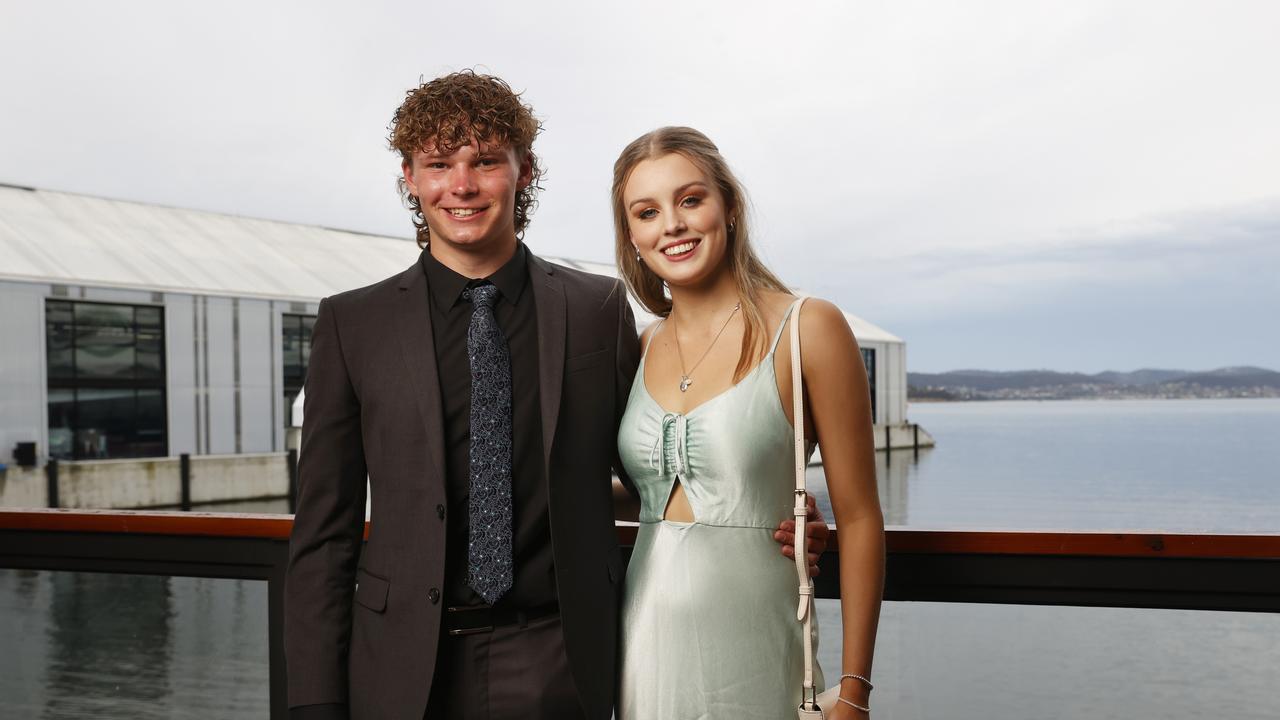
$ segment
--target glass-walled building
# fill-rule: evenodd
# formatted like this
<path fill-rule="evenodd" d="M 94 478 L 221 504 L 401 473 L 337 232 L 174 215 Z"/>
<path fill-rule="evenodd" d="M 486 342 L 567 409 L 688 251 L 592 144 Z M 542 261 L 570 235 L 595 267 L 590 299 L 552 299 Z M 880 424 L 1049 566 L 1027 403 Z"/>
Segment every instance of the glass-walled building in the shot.
<path fill-rule="evenodd" d="M 302 391 L 309 359 L 311 335 L 320 298 L 384 280 L 413 266 L 421 251 L 411 240 L 0 185 L 0 415 L 0 464 L 13 463 L 18 444 L 35 443 L 37 460 L 85 460 L 283 452 L 287 448 L 291 406 Z M 846 314 L 864 351 L 877 427 L 906 423 L 905 344 L 881 328 Z M 613 265 L 548 257 L 553 262 L 605 275 L 616 275 Z M 654 320 L 633 303 L 640 327 Z"/>

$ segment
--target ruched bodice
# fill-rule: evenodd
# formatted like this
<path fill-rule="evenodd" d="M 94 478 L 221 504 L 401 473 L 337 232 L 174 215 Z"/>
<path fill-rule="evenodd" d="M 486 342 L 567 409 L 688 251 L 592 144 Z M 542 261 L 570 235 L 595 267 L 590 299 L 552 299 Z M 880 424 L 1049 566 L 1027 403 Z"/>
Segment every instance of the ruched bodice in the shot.
<path fill-rule="evenodd" d="M 796 586 L 794 567 L 771 536 L 781 521 L 791 517 L 793 502 L 793 432 L 778 395 L 774 358 L 778 341 L 795 306 L 788 309 L 764 359 L 735 385 L 686 413 L 669 413 L 647 392 L 644 353 L 617 436 L 622 463 L 641 494 L 640 528 L 627 575 L 623 611 L 623 655 L 618 712 L 620 720 L 659 718 L 780 718 L 798 706 L 802 661 L 802 625 L 795 620 Z M 668 522 L 662 518 L 676 481 L 682 484 L 695 520 L 691 523 Z"/>
<path fill-rule="evenodd" d="M 644 359 L 632 388 L 632 399 L 622 421 L 619 434 L 621 460 L 642 496 L 641 522 L 660 522 L 675 482 L 681 481 L 697 522 L 705 525 L 772 528 L 791 514 L 793 487 L 786 482 L 792 471 L 792 428 L 779 402 L 772 353 L 735 385 L 684 414 L 667 412 L 649 395 L 644 382 Z"/>

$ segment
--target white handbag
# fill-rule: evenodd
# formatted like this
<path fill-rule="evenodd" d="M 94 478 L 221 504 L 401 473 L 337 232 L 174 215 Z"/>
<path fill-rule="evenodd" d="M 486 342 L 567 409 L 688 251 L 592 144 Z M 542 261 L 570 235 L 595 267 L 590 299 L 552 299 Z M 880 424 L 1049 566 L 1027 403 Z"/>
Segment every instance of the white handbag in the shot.
<path fill-rule="evenodd" d="M 798 720 L 822 720 L 833 710 L 838 701 L 840 687 L 838 683 L 820 694 L 816 691 L 814 679 L 815 651 L 812 641 L 813 585 L 808 573 L 806 524 L 807 514 L 806 464 L 807 456 L 804 439 L 804 423 L 799 325 L 800 313 L 806 298 L 800 298 L 792 314 L 790 340 L 792 374 L 793 413 L 795 468 L 795 564 L 797 572 L 799 597 L 797 620 L 803 623 L 804 669 L 801 703 L 798 708 Z"/>

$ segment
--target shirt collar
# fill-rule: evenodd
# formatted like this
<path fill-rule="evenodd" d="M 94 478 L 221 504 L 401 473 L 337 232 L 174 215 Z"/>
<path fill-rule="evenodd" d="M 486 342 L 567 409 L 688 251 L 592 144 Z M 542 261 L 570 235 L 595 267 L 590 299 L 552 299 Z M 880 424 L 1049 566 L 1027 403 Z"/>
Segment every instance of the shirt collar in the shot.
<path fill-rule="evenodd" d="M 426 250 L 422 254 L 422 263 L 432 298 L 437 308 L 442 311 L 448 311 L 461 297 L 462 293 L 469 285 L 476 284 L 478 280 L 469 279 L 441 263 Z M 513 305 L 518 304 L 527 281 L 528 275 L 527 253 L 523 243 L 517 243 L 516 251 L 510 259 L 494 273 L 483 279 L 489 281 L 499 289 L 502 298 Z"/>

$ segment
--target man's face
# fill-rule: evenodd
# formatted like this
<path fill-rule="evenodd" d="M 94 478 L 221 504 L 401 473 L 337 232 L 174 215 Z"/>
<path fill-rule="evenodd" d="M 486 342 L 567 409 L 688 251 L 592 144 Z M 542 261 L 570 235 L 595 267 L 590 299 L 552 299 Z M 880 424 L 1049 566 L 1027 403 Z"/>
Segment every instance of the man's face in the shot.
<path fill-rule="evenodd" d="M 514 214 L 516 193 L 531 182 L 531 163 L 527 158 L 521 159 L 515 149 L 504 145 L 473 142 L 445 155 L 430 146 L 413 154 L 411 161 L 403 164 L 404 176 L 410 192 L 418 198 L 424 219 L 430 230 L 432 245 L 443 244 L 438 250 L 451 250 L 474 254 L 503 251 L 511 246 L 515 239 Z"/>

